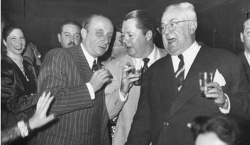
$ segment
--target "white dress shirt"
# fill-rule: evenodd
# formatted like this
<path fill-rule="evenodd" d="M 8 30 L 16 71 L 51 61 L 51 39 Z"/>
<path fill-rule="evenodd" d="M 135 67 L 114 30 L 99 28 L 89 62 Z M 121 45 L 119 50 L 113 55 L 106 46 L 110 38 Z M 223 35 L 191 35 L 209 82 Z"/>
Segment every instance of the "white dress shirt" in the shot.
<path fill-rule="evenodd" d="M 98 61 L 97 60 L 97 58 L 95 58 L 88 53 L 84 47 L 82 43 L 80 44 L 84 55 L 89 65 L 90 69 L 92 69 L 94 60 Z M 95 94 L 94 90 L 92 86 L 88 81 L 86 84 L 90 94 L 91 99 L 94 100 L 95 98 Z"/>

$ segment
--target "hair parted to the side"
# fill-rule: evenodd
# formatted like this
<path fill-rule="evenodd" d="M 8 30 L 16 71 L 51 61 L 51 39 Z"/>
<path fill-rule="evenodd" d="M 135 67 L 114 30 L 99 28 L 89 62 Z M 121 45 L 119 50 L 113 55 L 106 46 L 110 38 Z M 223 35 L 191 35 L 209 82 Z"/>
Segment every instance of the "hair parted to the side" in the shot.
<path fill-rule="evenodd" d="M 129 19 L 135 19 L 137 22 L 137 28 L 142 30 L 143 34 L 146 35 L 146 33 L 150 30 L 151 30 L 153 34 L 153 38 L 154 38 L 156 34 L 156 30 L 157 26 L 155 18 L 151 15 L 149 11 L 140 9 L 141 10 L 135 10 L 125 15 L 124 19 L 122 20 L 125 21 Z"/>

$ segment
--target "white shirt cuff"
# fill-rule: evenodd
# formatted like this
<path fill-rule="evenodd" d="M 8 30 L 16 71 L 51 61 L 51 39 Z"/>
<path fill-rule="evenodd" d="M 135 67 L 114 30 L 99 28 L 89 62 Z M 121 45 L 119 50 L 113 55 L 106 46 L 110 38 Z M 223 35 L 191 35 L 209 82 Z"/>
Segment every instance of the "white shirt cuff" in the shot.
<path fill-rule="evenodd" d="M 91 84 L 89 83 L 90 82 L 86 83 L 86 85 L 89 91 L 91 99 L 94 100 L 95 98 L 95 93 L 93 88 Z"/>
<path fill-rule="evenodd" d="M 227 109 L 222 109 L 224 108 L 219 107 L 220 111 L 224 114 L 228 114 L 230 111 L 231 106 L 230 101 L 230 100 L 227 94 L 223 94 L 225 95 L 227 99 L 228 107 Z"/>
<path fill-rule="evenodd" d="M 119 90 L 119 97 L 121 102 L 125 102 L 126 101 L 128 97 L 128 93 L 124 96 L 122 95 L 120 89 Z"/>

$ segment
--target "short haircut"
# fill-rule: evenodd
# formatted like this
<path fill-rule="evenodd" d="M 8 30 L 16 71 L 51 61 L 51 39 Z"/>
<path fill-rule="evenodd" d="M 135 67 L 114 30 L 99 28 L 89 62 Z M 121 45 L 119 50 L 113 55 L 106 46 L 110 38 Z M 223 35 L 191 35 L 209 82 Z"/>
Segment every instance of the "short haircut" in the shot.
<path fill-rule="evenodd" d="M 200 116 L 195 118 L 192 124 L 191 129 L 192 132 L 194 136 L 195 141 L 199 134 L 206 134 L 204 133 L 212 132 L 216 134 L 219 138 L 221 140 L 225 142 L 229 145 L 233 145 L 239 140 L 237 140 L 239 136 L 240 132 L 239 126 L 238 125 L 235 119 L 232 118 L 225 115 L 221 115 L 212 117 L 204 116 Z"/>
<path fill-rule="evenodd" d="M 184 2 L 182 3 L 169 5 L 168 8 L 167 6 L 163 14 L 163 16 L 165 12 L 170 9 L 177 9 L 175 8 L 179 9 L 177 8 L 184 10 L 185 12 L 186 17 L 190 20 L 197 21 L 197 17 L 194 6 L 190 3 L 186 2 Z"/>
<path fill-rule="evenodd" d="M 77 26 L 80 30 L 81 28 L 80 24 L 75 21 L 71 20 L 66 20 L 61 23 L 60 28 L 58 32 L 59 33 L 61 33 L 63 31 L 63 27 L 68 24 L 71 24 Z"/>
<path fill-rule="evenodd" d="M 153 34 L 153 38 L 154 38 L 157 32 L 156 31 L 157 26 L 155 18 L 147 11 L 145 10 L 135 10 L 131 12 L 126 15 L 123 20 L 125 21 L 129 19 L 135 19 L 137 22 L 137 28 L 142 30 L 143 34 L 146 35 L 146 33 L 150 30 L 151 30 Z"/>

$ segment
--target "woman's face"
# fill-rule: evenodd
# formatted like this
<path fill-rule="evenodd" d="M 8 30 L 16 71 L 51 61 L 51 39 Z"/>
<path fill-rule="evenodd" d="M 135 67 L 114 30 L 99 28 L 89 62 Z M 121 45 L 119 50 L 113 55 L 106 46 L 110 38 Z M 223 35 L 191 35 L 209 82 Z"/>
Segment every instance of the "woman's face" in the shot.
<path fill-rule="evenodd" d="M 21 55 L 21 54 L 23 51 L 25 47 L 26 42 L 25 39 L 24 35 L 22 31 L 23 30 L 17 29 L 13 29 L 7 37 L 6 40 L 3 40 L 5 47 L 6 45 L 7 51 L 8 52 L 10 52 L 17 55 Z"/>

